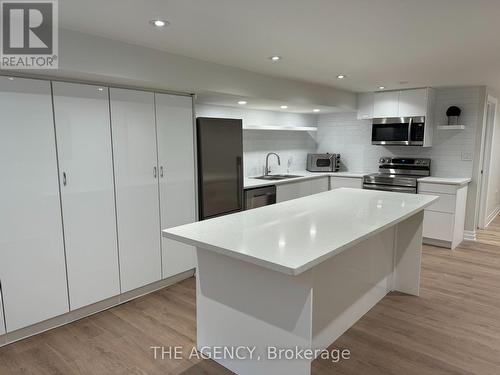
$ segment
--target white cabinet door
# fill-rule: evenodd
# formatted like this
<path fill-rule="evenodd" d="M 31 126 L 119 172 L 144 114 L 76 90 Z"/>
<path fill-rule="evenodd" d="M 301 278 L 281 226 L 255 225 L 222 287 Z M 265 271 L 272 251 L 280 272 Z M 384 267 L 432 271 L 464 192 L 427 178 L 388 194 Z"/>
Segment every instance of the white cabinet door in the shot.
<path fill-rule="evenodd" d="M 315 194 L 327 191 L 329 190 L 329 177 L 320 177 L 322 178 L 317 178 L 309 180 L 310 186 L 310 195 Z"/>
<path fill-rule="evenodd" d="M 154 93 L 122 89 L 110 89 L 113 149 L 115 173 L 117 216 L 120 269 L 122 292 L 126 292 L 161 279 L 161 256 L 159 210 L 157 154 L 155 120 Z"/>
<path fill-rule="evenodd" d="M 298 198 L 310 195 L 311 189 L 310 181 L 304 180 L 306 181 L 300 181 L 276 185 L 277 194 L 276 192 L 276 199 L 278 203 L 281 202 Z"/>
<path fill-rule="evenodd" d="M 164 229 L 196 221 L 195 165 L 194 154 L 194 132 L 192 104 L 192 97 L 161 94 L 155 94 L 158 146 L 161 228 Z M 162 249 L 163 279 L 196 267 L 194 247 L 187 245 L 162 237 Z"/>
<path fill-rule="evenodd" d="M 433 211 L 425 210 L 424 214 L 423 231 L 423 237 L 445 241 L 451 242 L 453 240 L 454 214 Z"/>
<path fill-rule="evenodd" d="M 53 82 L 54 110 L 60 171 L 61 193 L 70 303 L 71 310 L 120 294 L 113 172 L 108 92 L 107 88 L 87 85 Z"/>
<path fill-rule="evenodd" d="M 374 93 L 362 93 L 358 94 L 357 99 L 357 119 L 361 120 L 364 119 L 372 119 L 374 110 Z"/>
<path fill-rule="evenodd" d="M 404 90 L 400 92 L 399 99 L 399 117 L 426 116 L 427 112 L 428 94 L 428 90 L 424 88 L 425 89 Z"/>
<path fill-rule="evenodd" d="M 63 241 L 55 141 L 50 82 L 46 81 L 16 78 L 10 81 L 7 77 L 0 77 L 0 111 L 2 118 L 0 122 L 0 205 L 1 209 L 0 222 L 0 274 L 7 331 L 13 331 L 64 313 L 69 311 Z"/>
<path fill-rule="evenodd" d="M 389 92 L 378 92 L 374 94 L 373 116 L 374 118 L 393 117 L 398 117 L 399 113 L 399 99 L 400 91 L 391 91 Z"/>
<path fill-rule="evenodd" d="M 331 190 L 339 188 L 355 188 L 362 189 L 362 179 L 360 178 L 342 177 L 330 177 L 330 188 Z"/>

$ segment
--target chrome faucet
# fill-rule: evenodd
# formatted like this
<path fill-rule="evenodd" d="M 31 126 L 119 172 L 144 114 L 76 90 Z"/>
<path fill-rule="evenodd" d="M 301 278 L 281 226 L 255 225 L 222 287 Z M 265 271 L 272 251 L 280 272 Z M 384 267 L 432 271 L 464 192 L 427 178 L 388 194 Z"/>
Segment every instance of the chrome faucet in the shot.
<path fill-rule="evenodd" d="M 269 174 L 271 171 L 269 167 L 269 158 L 271 155 L 275 155 L 277 157 L 278 165 L 282 165 L 280 163 L 280 158 L 278 154 L 273 152 L 271 152 L 267 154 L 266 159 L 265 172 L 265 176 L 269 175 Z"/>

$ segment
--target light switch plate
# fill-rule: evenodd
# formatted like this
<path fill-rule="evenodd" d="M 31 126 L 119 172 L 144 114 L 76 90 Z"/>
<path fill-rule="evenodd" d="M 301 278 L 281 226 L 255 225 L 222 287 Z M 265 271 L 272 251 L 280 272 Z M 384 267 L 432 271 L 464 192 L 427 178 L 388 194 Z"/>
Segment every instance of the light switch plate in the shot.
<path fill-rule="evenodd" d="M 473 156 L 472 152 L 462 152 L 461 155 L 461 160 L 464 161 L 471 161 L 473 160 Z"/>

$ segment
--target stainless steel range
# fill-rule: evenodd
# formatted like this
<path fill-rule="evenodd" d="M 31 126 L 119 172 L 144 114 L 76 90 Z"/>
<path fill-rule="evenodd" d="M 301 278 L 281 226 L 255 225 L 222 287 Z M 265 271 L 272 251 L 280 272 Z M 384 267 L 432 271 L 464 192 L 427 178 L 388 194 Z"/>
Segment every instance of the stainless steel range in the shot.
<path fill-rule="evenodd" d="M 363 181 L 363 189 L 391 191 L 417 194 L 417 179 L 423 177 L 430 176 L 430 172 L 431 160 L 424 158 L 399 158 L 383 157 L 379 159 L 379 173 L 376 173 L 364 176 Z"/>

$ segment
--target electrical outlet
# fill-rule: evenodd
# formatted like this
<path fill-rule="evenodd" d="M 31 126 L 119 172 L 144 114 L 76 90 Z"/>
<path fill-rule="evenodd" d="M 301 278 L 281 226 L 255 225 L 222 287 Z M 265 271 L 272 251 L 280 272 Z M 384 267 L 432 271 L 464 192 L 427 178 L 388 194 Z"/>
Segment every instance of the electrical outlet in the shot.
<path fill-rule="evenodd" d="M 473 159 L 473 153 L 471 152 L 467 152 L 463 151 L 461 154 L 461 160 L 464 161 L 472 161 Z"/>

